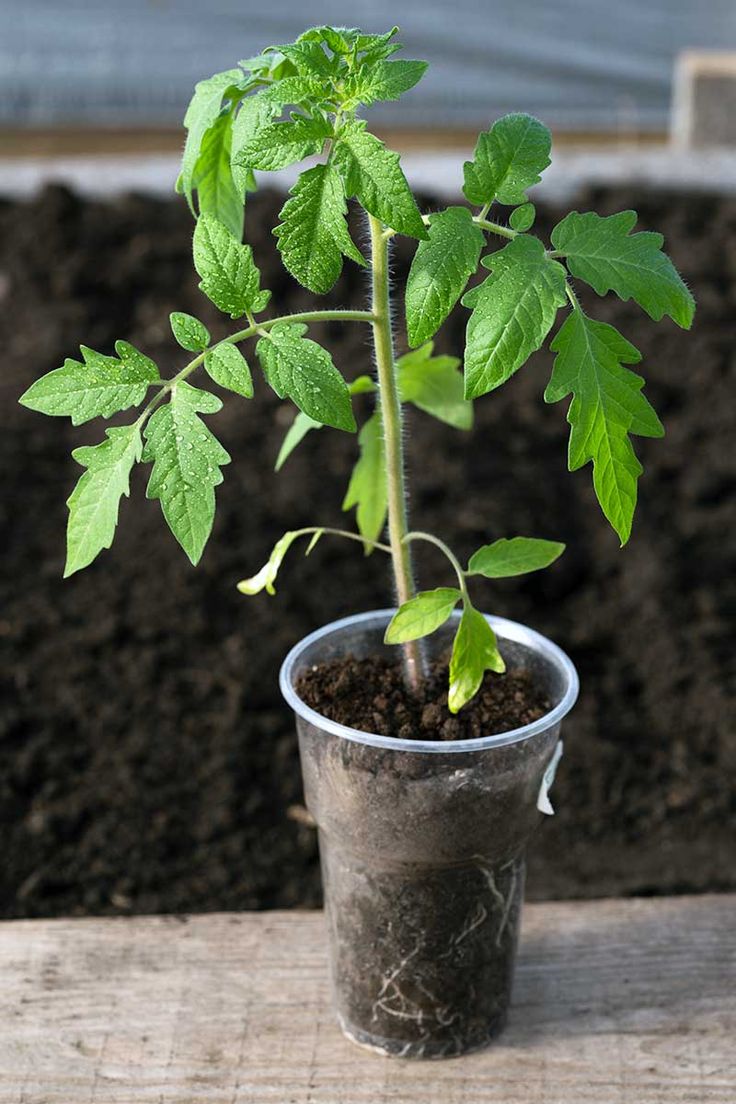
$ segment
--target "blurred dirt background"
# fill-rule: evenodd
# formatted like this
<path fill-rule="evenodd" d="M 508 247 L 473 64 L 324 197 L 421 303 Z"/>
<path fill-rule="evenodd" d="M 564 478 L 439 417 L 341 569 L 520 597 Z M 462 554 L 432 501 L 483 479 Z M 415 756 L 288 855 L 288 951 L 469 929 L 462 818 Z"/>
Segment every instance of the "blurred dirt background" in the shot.
<path fill-rule="evenodd" d="M 75 353 L 80 341 L 107 352 L 121 336 L 142 347 L 168 375 L 183 363 L 166 322 L 171 309 L 198 314 L 218 336 L 226 328 L 198 290 L 190 259 L 191 221 L 183 203 L 132 197 L 106 203 L 85 202 L 56 187 L 29 203 L 0 202 L 0 278 L 3 406 L 2 603 L 0 610 L 3 698 L 0 738 L 0 915 L 5 917 L 311 906 L 321 900 L 315 834 L 288 814 L 302 798 L 293 725 L 277 691 L 278 664 L 291 644 L 316 626 L 347 613 L 389 604 L 386 562 L 325 539 L 307 561 L 296 550 L 283 571 L 277 597 L 242 598 L 235 581 L 258 568 L 281 531 L 307 523 L 336 524 L 356 440 L 331 430 L 311 435 L 277 476 L 271 469 L 291 413 L 258 379 L 255 403 L 231 398 L 210 423 L 234 459 L 220 488 L 214 534 L 199 569 L 193 570 L 162 522 L 158 503 L 144 500 L 145 471 L 137 472 L 113 549 L 82 574 L 62 583 L 66 498 L 81 470 L 68 456 L 73 446 L 102 439 L 100 423 L 78 428 L 19 408 L 16 397 L 35 379 Z M 568 552 L 553 569 L 525 579 L 478 584 L 484 609 L 530 623 L 567 648 L 581 671 L 582 697 L 565 727 L 565 753 L 552 794 L 558 815 L 545 822 L 532 848 L 528 889 L 532 898 L 736 889 L 734 839 L 733 644 L 727 629 L 734 607 L 734 318 L 736 314 L 736 200 L 682 194 L 642 194 L 620 189 L 585 194 L 575 206 L 605 214 L 632 206 L 640 210 L 640 227 L 664 231 L 668 248 L 700 304 L 693 332 L 685 335 L 668 321 L 655 325 L 633 305 L 582 294 L 593 315 L 615 324 L 641 349 L 648 394 L 665 422 L 667 438 L 635 445 L 645 467 L 633 540 L 622 553 L 593 500 L 589 470 L 567 473 L 565 403 L 546 407 L 541 398 L 551 358 L 543 352 L 503 388 L 477 403 L 476 429 L 464 436 L 412 411 L 409 454 L 414 522 L 443 534 L 463 557 L 490 538 L 519 533 L 568 541 Z M 252 199 L 246 230 L 281 313 L 306 308 L 313 299 L 280 270 L 270 232 L 283 199 L 266 192 Z M 371 369 L 364 329 L 327 327 L 315 330 L 348 378 Z M 350 265 L 324 305 L 357 305 L 366 296 L 365 274 Z M 460 307 L 440 335 L 439 348 L 461 354 L 465 311 Z M 446 584 L 444 565 L 430 549 L 419 554 L 422 584 Z M 399 239 L 393 261 L 397 278 L 405 276 L 413 246 Z M 536 230 L 546 233 L 563 212 L 542 206 Z"/>

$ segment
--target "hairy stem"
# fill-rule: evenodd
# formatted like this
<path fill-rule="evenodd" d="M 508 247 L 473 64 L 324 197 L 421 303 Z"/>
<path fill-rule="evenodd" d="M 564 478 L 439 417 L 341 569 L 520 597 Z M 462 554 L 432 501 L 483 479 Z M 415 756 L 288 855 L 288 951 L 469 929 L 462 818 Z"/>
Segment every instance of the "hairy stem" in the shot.
<path fill-rule="evenodd" d="M 465 573 L 461 565 L 452 551 L 446 543 L 432 534 L 422 531 L 412 531 L 407 533 L 404 539 L 407 544 L 413 541 L 423 541 L 433 545 L 442 551 L 454 570 L 458 580 L 459 588 L 463 597 L 463 601 L 469 600 Z"/>
<path fill-rule="evenodd" d="M 155 382 L 161 389 L 148 403 L 137 420 L 137 424 L 142 424 L 178 382 L 183 381 L 203 363 L 207 354 L 220 345 L 234 344 L 268 331 L 279 322 L 297 323 L 301 322 L 340 321 L 354 321 L 370 323 L 374 322 L 374 316 L 370 311 L 329 310 L 300 312 L 270 319 L 258 323 L 249 319 L 248 327 L 229 335 L 206 350 L 202 351 L 173 377 L 169 380 Z"/>
<path fill-rule="evenodd" d="M 372 304 L 374 343 L 379 392 L 379 400 L 383 427 L 388 499 L 388 528 L 397 601 L 401 606 L 415 595 L 410 546 L 405 540 L 408 530 L 408 514 L 405 482 L 400 400 L 398 390 L 391 328 L 388 244 L 381 221 L 369 215 L 372 256 Z M 423 674 L 422 654 L 418 642 L 413 641 L 402 646 L 405 676 L 408 686 L 417 690 Z"/>

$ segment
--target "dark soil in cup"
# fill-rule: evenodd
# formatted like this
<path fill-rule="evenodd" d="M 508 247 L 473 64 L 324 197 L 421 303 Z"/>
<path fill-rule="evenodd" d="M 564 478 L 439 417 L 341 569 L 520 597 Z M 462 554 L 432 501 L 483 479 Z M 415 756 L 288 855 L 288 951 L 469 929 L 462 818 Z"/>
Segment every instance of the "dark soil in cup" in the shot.
<path fill-rule="evenodd" d="M 183 362 L 166 323 L 172 309 L 197 313 L 218 337 L 229 327 L 198 291 L 190 259 L 191 221 L 183 203 L 135 197 L 90 203 L 55 187 L 29 203 L 0 202 L 0 337 L 3 351 L 0 639 L 3 705 L 0 721 L 0 916 L 18 916 L 308 906 L 320 903 L 316 835 L 293 808 L 302 802 L 294 722 L 278 694 L 277 667 L 293 642 L 331 619 L 389 604 L 386 563 L 325 538 L 307 560 L 292 549 L 275 597 L 239 597 L 234 583 L 258 568 L 282 530 L 309 523 L 337 524 L 356 439 L 329 429 L 311 435 L 276 476 L 272 466 L 292 414 L 257 377 L 254 403 L 231 399 L 209 423 L 233 457 L 220 488 L 214 534 L 199 569 L 193 570 L 144 492 L 146 471 L 137 472 L 115 543 L 92 568 L 62 583 L 66 499 L 81 471 L 69 451 L 102 438 L 101 423 L 77 427 L 21 409 L 15 399 L 33 380 L 73 355 L 80 341 L 107 352 L 118 337 L 138 343 L 168 375 Z M 518 533 L 567 541 L 569 550 L 551 569 L 517 580 L 477 583 L 478 606 L 529 624 L 562 644 L 579 668 L 583 692 L 564 729 L 565 752 L 551 796 L 557 812 L 534 838 L 527 884 L 531 898 L 736 889 L 733 837 L 733 655 L 729 621 L 734 607 L 736 509 L 733 474 L 736 283 L 736 199 L 617 190 L 585 194 L 574 207 L 607 213 L 636 206 L 644 229 L 658 229 L 700 303 L 694 329 L 686 336 L 667 320 L 656 326 L 634 305 L 580 291 L 591 316 L 613 323 L 642 351 L 647 391 L 667 426 L 664 441 L 636 441 L 645 470 L 632 543 L 622 552 L 593 499 L 589 470 L 567 473 L 565 405 L 548 406 L 541 400 L 552 357 L 541 352 L 506 385 L 478 403 L 475 429 L 466 436 L 411 411 L 408 461 L 414 523 L 445 535 L 462 558 L 490 539 Z M 247 232 L 274 298 L 286 312 L 306 309 L 313 299 L 279 269 L 271 231 L 283 198 L 266 192 L 249 201 Z M 371 368 L 364 328 L 315 327 L 348 378 Z M 364 303 L 365 274 L 349 264 L 324 307 Z M 422 586 L 447 585 L 446 565 L 425 548 L 417 556 Z M 441 351 L 461 353 L 466 312 L 458 307 L 437 341 Z M 403 279 L 412 255 L 411 243 L 397 238 L 392 268 Z M 545 234 L 563 211 L 539 203 L 538 229 Z M 361 420 L 370 408 L 364 397 L 355 403 Z"/>
<path fill-rule="evenodd" d="M 344 725 L 370 733 L 402 739 L 464 741 L 529 725 L 551 709 L 549 700 L 534 684 L 528 672 L 521 670 L 500 676 L 487 673 L 476 697 L 455 716 L 447 708 L 448 688 L 448 662 L 433 663 L 417 693 L 407 691 L 400 665 L 377 656 L 362 659 L 350 656 L 311 668 L 303 673 L 295 686 L 300 698 L 320 715 Z"/>

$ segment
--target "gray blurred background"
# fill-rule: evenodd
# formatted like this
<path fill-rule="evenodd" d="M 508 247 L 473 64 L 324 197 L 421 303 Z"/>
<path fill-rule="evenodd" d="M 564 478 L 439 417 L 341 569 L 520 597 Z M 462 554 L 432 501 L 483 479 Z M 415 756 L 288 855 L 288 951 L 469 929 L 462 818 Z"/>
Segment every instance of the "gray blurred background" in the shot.
<path fill-rule="evenodd" d="M 736 3 L 732 0 L 560 0 L 532 6 L 513 0 L 404 0 L 400 3 L 378 0 L 265 3 L 219 0 L 2 0 L 0 46 L 0 125 L 39 126 L 78 124 L 126 126 L 178 126 L 195 81 L 259 50 L 263 44 L 292 40 L 309 23 L 357 24 L 368 31 L 381 31 L 399 22 L 409 55 L 430 60 L 430 71 L 415 92 L 397 104 L 377 105 L 373 118 L 384 125 L 477 128 L 488 124 L 488 118 L 513 109 L 539 114 L 556 130 L 575 131 L 662 133 L 668 129 L 674 60 L 682 49 L 736 49 Z"/>

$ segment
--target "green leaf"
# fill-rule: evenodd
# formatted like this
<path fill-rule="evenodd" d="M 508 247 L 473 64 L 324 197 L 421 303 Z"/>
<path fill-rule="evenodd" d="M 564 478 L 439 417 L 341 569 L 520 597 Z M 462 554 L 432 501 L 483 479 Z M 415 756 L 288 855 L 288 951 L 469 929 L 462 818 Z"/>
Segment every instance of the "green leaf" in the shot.
<path fill-rule="evenodd" d="M 208 330 L 203 323 L 193 316 L 182 312 L 172 312 L 169 317 L 173 335 L 180 346 L 188 351 L 199 352 L 203 350 L 209 345 L 211 338 Z"/>
<path fill-rule="evenodd" d="M 337 71 L 335 60 L 328 57 L 318 42 L 301 39 L 299 42 L 280 45 L 274 48 L 288 59 L 293 64 L 300 75 L 327 82 Z"/>
<path fill-rule="evenodd" d="M 344 90 L 345 101 L 369 105 L 379 101 L 390 101 L 399 99 L 401 95 L 419 83 L 429 64 L 419 60 L 401 60 L 395 61 L 379 60 L 372 64 L 362 66 L 345 81 Z"/>
<path fill-rule="evenodd" d="M 75 449 L 71 456 L 86 469 L 66 503 L 69 509 L 65 578 L 89 565 L 102 550 L 111 547 L 118 518 L 120 498 L 129 495 L 130 470 L 141 455 L 140 429 L 137 423 L 130 426 L 106 429 L 107 440 L 95 446 L 86 446 Z"/>
<path fill-rule="evenodd" d="M 332 133 L 330 124 L 323 118 L 296 117 L 288 121 L 267 124 L 258 128 L 253 136 L 245 140 L 238 150 L 238 163 L 257 170 L 272 171 L 278 170 L 300 161 L 310 155 L 320 153 L 326 140 Z"/>
<path fill-rule="evenodd" d="M 451 587 L 445 587 L 419 593 L 400 607 L 393 617 L 386 630 L 384 641 L 388 644 L 399 644 L 421 638 L 431 634 L 447 621 L 462 595 L 459 589 Z"/>
<path fill-rule="evenodd" d="M 356 426 L 347 385 L 335 366 L 328 351 L 313 341 L 302 336 L 308 327 L 302 324 L 283 322 L 272 327 L 268 334 L 258 341 L 257 354 L 268 382 L 280 398 L 289 397 L 305 413 L 319 423 L 354 432 Z"/>
<path fill-rule="evenodd" d="M 415 347 L 433 336 L 445 320 L 463 292 L 470 276 L 476 271 L 485 240 L 483 232 L 473 221 L 470 211 L 463 207 L 452 207 L 430 216 L 427 240 L 419 243 L 411 267 L 406 287 L 406 314 L 409 345 Z"/>
<path fill-rule="evenodd" d="M 243 73 L 238 69 L 232 69 L 217 74 L 196 84 L 195 91 L 184 118 L 184 125 L 188 130 L 183 157 L 180 176 L 180 187 L 191 207 L 195 174 L 204 136 L 215 123 L 219 116 L 224 96 L 228 90 L 244 84 Z"/>
<path fill-rule="evenodd" d="M 482 263 L 492 269 L 492 275 L 481 285 L 464 295 L 463 304 L 474 309 L 467 327 L 465 364 L 466 398 L 474 398 L 489 392 L 508 380 L 541 345 L 554 322 L 557 310 L 566 300 L 566 275 L 563 266 L 548 257 L 541 242 L 533 237 L 520 236 L 511 241 L 505 248 L 485 258 Z"/>
<path fill-rule="evenodd" d="M 682 328 L 691 328 L 695 308 L 694 299 L 667 255 L 661 251 L 664 238 L 660 233 L 644 232 L 631 234 L 637 220 L 636 211 L 626 211 L 603 218 L 592 212 L 582 214 L 572 211 L 552 230 L 551 239 L 554 247 L 566 256 L 569 272 L 590 284 L 600 296 L 612 289 L 623 301 L 633 298 L 652 319 L 659 321 L 666 313 Z"/>
<path fill-rule="evenodd" d="M 242 240 L 244 215 L 244 184 L 241 180 L 237 185 L 233 178 L 230 161 L 233 115 L 229 113 L 220 115 L 203 137 L 192 181 L 193 186 L 197 191 L 198 204 L 200 213 L 211 215 L 224 225 L 238 241 Z"/>
<path fill-rule="evenodd" d="M 205 369 L 212 379 L 221 386 L 237 394 L 247 398 L 252 398 L 254 393 L 253 384 L 250 369 L 247 362 L 240 352 L 232 343 L 222 343 L 217 345 L 208 352 L 205 358 L 204 365 Z"/>
<path fill-rule="evenodd" d="M 518 232 L 526 232 L 531 228 L 535 220 L 536 214 L 536 209 L 533 203 L 528 202 L 518 207 L 511 213 L 509 221 L 511 228 Z"/>
<path fill-rule="evenodd" d="M 550 345 L 557 354 L 552 375 L 544 395 L 546 402 L 555 402 L 570 394 L 574 395 L 566 418 L 572 427 L 569 445 L 569 469 L 576 470 L 589 461 L 593 461 L 593 479 L 596 495 L 603 511 L 623 544 L 629 539 L 637 496 L 637 481 L 642 472 L 628 434 L 660 438 L 664 430 L 654 410 L 641 392 L 645 380 L 623 365 L 639 363 L 641 354 L 612 326 L 589 319 L 581 309 L 574 309 Z"/>
<path fill-rule="evenodd" d="M 334 147 L 334 161 L 342 174 L 347 195 L 356 197 L 365 210 L 397 232 L 420 239 L 427 239 L 427 234 L 420 213 L 400 165 L 399 155 L 387 149 L 381 141 L 365 129 L 365 121 L 350 120 L 344 124 Z"/>
<path fill-rule="evenodd" d="M 230 461 L 230 457 L 199 416 L 200 413 L 216 413 L 223 405 L 216 396 L 193 387 L 182 381 L 172 389 L 170 401 L 153 413 L 144 431 L 146 442 L 143 459 L 154 463 L 147 489 L 147 497 L 160 500 L 164 516 L 172 532 L 194 565 L 198 562 L 211 531 L 215 512 L 214 487 L 223 482 L 220 467 Z"/>
<path fill-rule="evenodd" d="M 298 531 L 289 531 L 284 534 L 275 545 L 268 560 L 260 570 L 253 577 L 240 581 L 237 585 L 237 589 L 242 593 L 252 597 L 265 589 L 269 595 L 275 595 L 274 583 L 283 560 L 292 543 L 301 535 Z M 307 555 L 315 543 L 314 538 L 307 550 Z"/>
<path fill-rule="evenodd" d="M 347 205 L 340 175 L 331 165 L 321 164 L 301 174 L 280 214 L 280 223 L 274 231 L 285 266 L 301 284 L 318 294 L 323 294 L 330 290 L 341 273 L 343 254 L 363 266 L 365 260 L 351 239 L 346 222 Z"/>
<path fill-rule="evenodd" d="M 311 107 L 315 97 L 320 98 L 321 85 L 303 76 L 290 76 L 270 84 L 243 100 L 236 115 L 232 128 L 231 155 L 231 169 L 236 185 L 245 188 L 248 176 L 256 166 L 250 163 L 250 156 L 259 156 L 258 146 L 261 136 L 265 136 L 270 148 L 270 158 L 278 160 L 279 139 L 287 137 L 290 132 L 273 137 L 274 119 L 281 114 L 287 105 Z M 302 141 L 307 142 L 307 136 L 303 135 Z"/>
<path fill-rule="evenodd" d="M 240 243 L 223 225 L 210 215 L 201 215 L 195 226 L 193 254 L 195 267 L 201 279 L 200 288 L 215 305 L 233 318 L 238 318 L 249 312 L 255 314 L 264 310 L 270 298 L 270 292 L 260 290 L 260 274 L 254 263 L 251 247 Z"/>
<path fill-rule="evenodd" d="M 310 431 L 321 429 L 322 425 L 299 410 L 284 438 L 275 465 L 275 471 L 279 471 L 294 450 Z M 358 377 L 348 385 L 350 396 L 375 392 L 376 386 L 373 380 L 367 374 Z"/>
<path fill-rule="evenodd" d="M 364 424 L 358 437 L 360 452 L 359 458 L 353 470 L 342 507 L 345 511 L 357 506 L 356 519 L 359 532 L 367 542 L 374 543 L 379 537 L 385 525 L 387 510 L 386 474 L 381 416 L 376 410 Z"/>
<path fill-rule="evenodd" d="M 558 559 L 565 549 L 565 544 L 547 540 L 522 537 L 515 537 L 508 539 L 500 539 L 477 550 L 470 559 L 468 567 L 468 574 L 474 575 L 478 574 L 490 578 L 504 578 L 526 574 L 545 568 Z"/>
<path fill-rule="evenodd" d="M 509 114 L 496 121 L 490 130 L 479 134 L 472 161 L 464 164 L 464 194 L 471 203 L 485 205 L 497 200 L 503 204 L 514 206 L 525 203 L 527 189 L 540 181 L 542 172 L 550 163 L 551 135 L 547 128 L 534 117 L 524 114 Z"/>
<path fill-rule="evenodd" d="M 466 602 L 453 645 L 450 664 L 450 681 L 448 701 L 449 712 L 456 713 L 474 697 L 481 685 L 486 669 L 502 674 L 505 670 L 505 664 L 499 652 L 495 634 L 485 617 Z"/>
<path fill-rule="evenodd" d="M 396 361 L 399 392 L 402 402 L 410 402 L 418 408 L 446 423 L 463 430 L 471 429 L 473 421 L 473 404 L 464 398 L 463 376 L 458 358 L 446 356 L 432 356 L 433 342 L 429 341 L 418 349 L 406 354 Z"/>
<path fill-rule="evenodd" d="M 99 416 L 106 417 L 142 402 L 150 384 L 158 380 L 159 373 L 155 363 L 128 343 L 120 341 L 115 346 L 118 357 L 110 357 L 80 345 L 84 363 L 68 358 L 61 367 L 40 378 L 20 397 L 19 402 L 30 409 L 53 416 L 70 416 L 73 424 L 78 425 Z"/>
<path fill-rule="evenodd" d="M 279 471 L 294 450 L 311 430 L 322 428 L 321 423 L 317 422 L 301 411 L 299 411 L 285 436 L 278 454 L 274 470 Z"/>

